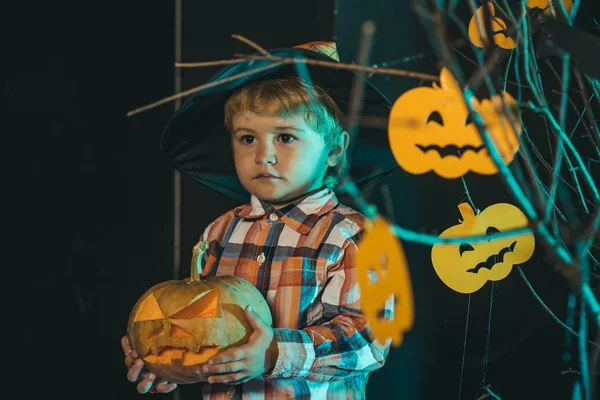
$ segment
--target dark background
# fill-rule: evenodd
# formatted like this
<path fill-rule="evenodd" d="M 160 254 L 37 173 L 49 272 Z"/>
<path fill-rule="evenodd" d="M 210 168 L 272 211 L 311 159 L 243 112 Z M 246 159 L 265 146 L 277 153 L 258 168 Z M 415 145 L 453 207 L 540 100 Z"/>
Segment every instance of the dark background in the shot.
<path fill-rule="evenodd" d="M 2 325 L 7 338 L 7 384 L 16 398 L 36 398 L 44 394 L 66 399 L 139 399 L 135 386 L 127 381 L 119 340 L 125 333 L 129 311 L 139 296 L 154 283 L 173 278 L 173 170 L 159 150 L 159 134 L 174 110 L 172 103 L 129 118 L 126 112 L 174 93 L 174 3 L 132 0 L 124 2 L 3 2 L 0 18 L 3 42 L 2 125 L 4 158 L 7 162 L 4 196 L 10 202 L 6 212 L 8 242 L 4 268 L 5 319 Z M 578 364 L 562 360 L 563 354 L 572 350 L 564 330 L 542 309 L 516 271 L 494 286 L 490 282 L 472 296 L 459 295 L 443 285 L 432 270 L 428 246 L 405 243 L 415 294 L 416 321 L 414 329 L 405 335 L 403 347 L 392 349 L 384 368 L 372 373 L 367 389 L 369 398 L 408 399 L 458 399 L 477 399 L 486 383 L 504 399 L 568 399 L 574 375 L 560 372 Z M 430 51 L 423 30 L 406 1 L 338 1 L 335 28 L 331 25 L 334 4 L 328 1 L 283 2 L 271 0 L 259 2 L 183 2 L 183 61 L 218 60 L 249 49 L 229 36 L 239 32 L 267 48 L 292 45 L 336 35 L 342 61 L 353 62 L 360 23 L 370 17 L 378 23 L 373 63 Z M 456 223 L 459 216 L 456 205 L 466 199 L 461 180 L 443 180 L 434 175 L 410 176 L 399 170 L 363 192 L 392 221 L 419 232 L 439 232 Z M 181 267 L 185 276 L 193 245 L 209 222 L 238 203 L 183 177 Z M 569 291 L 562 277 L 554 272 L 540 245 L 523 270 L 546 304 L 564 321 Z M 498 178 L 470 174 L 465 177 L 475 204 L 481 209 L 497 202 L 514 202 Z M 414 80 L 378 77 L 373 79 L 392 100 L 406 89 L 422 84 Z M 182 87 L 186 89 L 207 80 L 217 69 L 185 70 Z M 425 56 L 397 67 L 437 73 L 436 58 Z M 180 399 L 198 398 L 199 385 L 180 386 Z M 389 190 L 393 207 L 386 205 L 384 191 Z M 464 344 L 467 315 L 468 323 L 466 349 Z"/>

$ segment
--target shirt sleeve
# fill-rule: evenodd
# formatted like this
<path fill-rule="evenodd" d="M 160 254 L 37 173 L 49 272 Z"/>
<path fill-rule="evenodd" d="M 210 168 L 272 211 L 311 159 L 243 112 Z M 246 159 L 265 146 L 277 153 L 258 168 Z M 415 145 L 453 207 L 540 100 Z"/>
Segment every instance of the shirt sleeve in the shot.
<path fill-rule="evenodd" d="M 391 340 L 382 345 L 373 339 L 367 320 L 360 311 L 360 296 L 355 267 L 355 256 L 357 249 L 355 241 L 348 239 L 342 260 L 328 270 L 326 284 L 322 293 L 323 317 L 320 324 L 300 330 L 288 329 L 273 329 L 278 346 L 279 354 L 273 369 L 269 374 L 265 375 L 266 379 L 279 378 L 304 379 L 317 382 L 345 379 L 349 376 L 373 371 L 383 366 L 390 348 Z M 394 306 L 393 295 L 385 304 L 384 316 L 393 318 Z"/>

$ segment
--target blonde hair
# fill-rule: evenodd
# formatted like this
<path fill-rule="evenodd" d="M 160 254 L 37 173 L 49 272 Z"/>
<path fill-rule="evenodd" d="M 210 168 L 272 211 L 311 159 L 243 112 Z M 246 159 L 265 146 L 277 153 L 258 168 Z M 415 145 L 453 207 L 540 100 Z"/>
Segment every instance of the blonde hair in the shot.
<path fill-rule="evenodd" d="M 231 133 L 233 129 L 233 120 L 236 115 L 243 112 L 251 112 L 259 114 L 275 115 L 282 118 L 303 114 L 306 122 L 314 131 L 319 133 L 323 136 L 326 148 L 329 150 L 338 142 L 344 131 L 343 122 L 344 115 L 338 106 L 325 90 L 317 85 L 309 85 L 298 77 L 290 76 L 253 82 L 243 86 L 228 99 L 224 107 L 226 129 Z M 334 188 L 348 168 L 348 163 L 345 150 L 337 165 L 327 169 L 323 183 L 330 188 Z"/>

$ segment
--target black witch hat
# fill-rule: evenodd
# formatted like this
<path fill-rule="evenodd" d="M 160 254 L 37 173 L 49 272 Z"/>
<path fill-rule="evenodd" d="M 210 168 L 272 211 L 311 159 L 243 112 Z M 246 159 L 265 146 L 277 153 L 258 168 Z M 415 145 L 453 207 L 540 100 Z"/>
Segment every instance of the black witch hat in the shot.
<path fill-rule="evenodd" d="M 162 133 L 161 148 L 178 171 L 221 193 L 245 203 L 249 201 L 250 195 L 239 182 L 234 166 L 230 137 L 224 126 L 224 106 L 228 98 L 240 87 L 252 81 L 288 76 L 306 77 L 295 63 L 284 64 L 264 70 L 278 60 L 255 59 L 224 67 L 209 82 L 217 82 L 248 71 L 261 70 L 257 73 L 248 75 L 198 91 L 175 112 Z M 349 177 L 359 188 L 373 182 L 395 170 L 398 166 L 390 149 L 386 130 L 379 127 L 363 127 L 353 139 L 347 158 L 350 166 Z M 342 110 L 348 109 L 352 84 L 357 72 L 311 64 L 303 62 L 301 67 L 306 69 L 311 81 L 325 90 Z M 363 115 L 387 119 L 392 103 L 374 86 L 365 80 Z M 273 57 L 316 60 L 332 62 L 339 62 L 336 58 L 322 51 L 323 47 L 309 44 L 296 47 L 282 48 L 267 51 Z M 334 50 L 336 44 L 331 43 Z"/>

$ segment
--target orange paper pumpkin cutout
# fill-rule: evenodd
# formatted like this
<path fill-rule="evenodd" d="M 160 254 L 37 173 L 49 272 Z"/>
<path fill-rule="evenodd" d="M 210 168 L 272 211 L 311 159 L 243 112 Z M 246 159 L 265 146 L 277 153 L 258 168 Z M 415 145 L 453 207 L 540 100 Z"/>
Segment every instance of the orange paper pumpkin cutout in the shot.
<path fill-rule="evenodd" d="M 543 10 L 546 15 L 552 15 L 552 3 L 556 0 L 527 0 L 526 3 L 527 7 L 532 9 L 535 8 L 539 8 Z M 565 8 L 568 13 L 570 13 L 573 5 L 572 0 L 561 0 L 561 1 Z M 555 8 L 558 10 L 560 5 L 554 3 Z"/>
<path fill-rule="evenodd" d="M 494 5 L 491 1 L 485 4 L 487 4 L 491 18 L 491 24 L 490 29 L 493 33 L 494 44 L 504 49 L 514 49 L 516 45 L 512 37 L 506 36 L 507 26 L 505 21 L 495 15 L 495 9 Z M 469 23 L 468 32 L 471 42 L 478 47 L 483 48 L 488 41 L 484 26 L 484 5 L 478 8 L 476 12 L 472 17 Z M 482 32 L 479 29 L 477 18 L 481 26 Z"/>
<path fill-rule="evenodd" d="M 361 293 L 361 302 L 364 313 L 369 321 L 375 339 L 382 344 L 391 339 L 394 346 L 401 346 L 404 332 L 412 328 L 414 321 L 414 313 L 412 285 L 404 252 L 400 243 L 392 232 L 389 224 L 381 218 L 376 218 L 367 228 L 359 244 L 356 258 L 357 278 Z M 381 313 L 388 301 L 394 298 L 394 314 L 393 319 L 387 318 Z"/>
<path fill-rule="evenodd" d="M 432 247 L 431 256 L 433 266 L 440 279 L 450 288 L 458 292 L 467 294 L 477 291 L 488 281 L 498 281 L 504 279 L 511 271 L 515 264 L 520 264 L 526 261 L 532 256 L 536 242 L 532 233 L 500 239 L 494 239 L 492 234 L 504 231 L 526 227 L 528 223 L 526 216 L 516 207 L 510 204 L 500 203 L 487 207 L 484 211 L 477 215 L 468 203 L 462 203 L 458 207 L 462 217 L 460 224 L 446 229 L 439 237 L 444 238 L 467 236 L 490 235 L 490 239 L 486 242 L 453 244 L 436 244 Z"/>
<path fill-rule="evenodd" d="M 433 87 L 418 87 L 407 91 L 398 98 L 391 109 L 388 128 L 389 143 L 396 160 L 403 169 L 412 174 L 422 174 L 432 170 L 439 175 L 448 179 L 460 177 L 470 170 L 476 173 L 489 175 L 499 172 L 490 156 L 473 122 L 471 122 L 469 112 L 464 100 L 462 91 L 449 69 L 442 68 L 440 75 L 440 88 L 434 83 Z M 471 106 L 481 117 L 489 135 L 505 164 L 510 164 L 519 146 L 518 135 L 523 133 L 515 101 L 510 94 L 503 91 L 500 95 L 480 101 L 474 98 Z M 503 103 L 505 101 L 516 122 L 516 133 L 507 115 Z"/>

